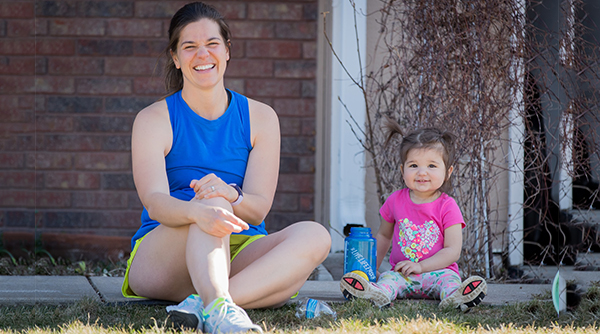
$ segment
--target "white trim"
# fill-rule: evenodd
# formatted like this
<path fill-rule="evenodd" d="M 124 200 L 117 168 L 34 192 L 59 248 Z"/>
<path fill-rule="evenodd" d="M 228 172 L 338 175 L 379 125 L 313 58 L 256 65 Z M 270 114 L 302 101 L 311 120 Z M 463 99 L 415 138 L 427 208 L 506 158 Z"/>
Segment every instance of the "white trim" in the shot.
<path fill-rule="evenodd" d="M 334 57 L 332 64 L 331 87 L 331 97 L 330 178 L 330 200 L 329 215 L 331 228 L 341 233 L 345 224 L 360 224 L 366 226 L 365 217 L 365 183 L 364 150 L 356 136 L 360 135 L 361 131 L 352 131 L 351 126 L 356 128 L 355 122 L 363 128 L 365 121 L 366 106 L 362 93 L 349 77 L 338 61 Z M 359 0 L 353 1 L 358 13 L 354 15 L 354 8 L 349 0 L 333 0 L 332 5 L 332 32 L 331 41 L 334 50 L 349 73 L 356 80 L 360 79 L 361 67 L 358 55 L 364 61 L 366 53 L 366 16 L 360 13 L 366 13 L 366 0 Z M 343 236 L 332 230 L 332 253 L 343 249 Z M 349 117 L 348 112 L 352 114 L 353 120 Z"/>

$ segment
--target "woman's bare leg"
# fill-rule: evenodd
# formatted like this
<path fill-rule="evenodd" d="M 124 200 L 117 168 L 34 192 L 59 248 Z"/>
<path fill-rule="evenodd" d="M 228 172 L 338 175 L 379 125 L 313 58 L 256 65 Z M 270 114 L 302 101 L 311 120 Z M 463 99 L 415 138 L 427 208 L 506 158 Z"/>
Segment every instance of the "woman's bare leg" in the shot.
<path fill-rule="evenodd" d="M 179 302 L 191 294 L 198 293 L 206 303 L 220 297 L 229 297 L 229 237 L 219 238 L 206 234 L 196 225 L 191 225 L 175 228 L 160 225 L 147 235 L 140 245 L 130 268 L 129 277 L 130 286 L 135 293 L 145 297 Z"/>
<path fill-rule="evenodd" d="M 279 306 L 283 304 L 300 289 L 314 269 L 326 258 L 330 250 L 331 238 L 328 231 L 320 224 L 313 222 L 299 222 L 255 241 L 242 250 L 231 264 L 230 293 L 235 303 L 245 308 L 257 308 Z"/>

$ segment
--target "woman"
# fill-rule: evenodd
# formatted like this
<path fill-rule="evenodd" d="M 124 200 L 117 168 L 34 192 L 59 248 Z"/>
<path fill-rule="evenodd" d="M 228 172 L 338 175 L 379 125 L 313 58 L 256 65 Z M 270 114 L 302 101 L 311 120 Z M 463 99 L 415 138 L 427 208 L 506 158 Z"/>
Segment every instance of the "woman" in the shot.
<path fill-rule="evenodd" d="M 242 308 L 258 308 L 280 306 L 299 290 L 310 274 L 327 256 L 331 241 L 328 231 L 318 223 L 305 221 L 294 224 L 280 231 L 267 235 L 263 221 L 272 204 L 278 177 L 280 137 L 277 114 L 268 106 L 224 88 L 223 78 L 230 56 L 230 31 L 222 16 L 210 6 L 197 2 L 182 7 L 172 18 L 169 30 L 168 62 L 166 66 L 166 86 L 171 95 L 147 107 L 138 114 L 133 125 L 132 138 L 133 176 L 139 196 L 144 206 L 142 226 L 132 240 L 132 251 L 123 287 L 123 295 L 130 297 L 142 297 L 183 302 L 166 308 L 176 326 L 192 327 L 209 332 L 242 332 L 262 329 L 252 323 Z"/>

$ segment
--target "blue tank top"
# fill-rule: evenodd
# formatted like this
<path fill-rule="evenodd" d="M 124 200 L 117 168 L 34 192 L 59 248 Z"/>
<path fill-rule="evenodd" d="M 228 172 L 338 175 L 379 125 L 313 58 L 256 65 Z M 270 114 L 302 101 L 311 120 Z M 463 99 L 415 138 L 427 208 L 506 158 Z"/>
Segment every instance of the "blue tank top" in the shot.
<path fill-rule="evenodd" d="M 165 158 L 166 168 L 171 196 L 182 200 L 189 201 L 194 197 L 195 193 L 189 186 L 192 179 L 199 179 L 212 172 L 226 183 L 235 183 L 242 186 L 249 156 L 251 150 L 249 110 L 247 98 L 235 92 L 228 90 L 230 97 L 230 103 L 224 114 L 215 120 L 208 120 L 195 113 L 182 98 L 180 90 L 166 98 L 173 135 L 172 148 Z M 142 225 L 132 239 L 132 250 L 137 240 L 160 224 L 156 220 L 151 220 L 145 207 L 141 216 Z M 239 233 L 247 235 L 267 234 L 264 221 L 259 226 L 250 225 L 249 229 Z"/>

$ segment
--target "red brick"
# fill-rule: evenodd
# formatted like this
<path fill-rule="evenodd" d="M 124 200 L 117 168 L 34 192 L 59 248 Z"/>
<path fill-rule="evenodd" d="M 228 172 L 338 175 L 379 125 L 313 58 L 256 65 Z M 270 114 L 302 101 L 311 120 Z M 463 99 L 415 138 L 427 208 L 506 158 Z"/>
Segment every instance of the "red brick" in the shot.
<path fill-rule="evenodd" d="M 23 153 L 14 153 L 0 152 L 0 168 L 23 168 L 25 164 L 25 158 Z"/>
<path fill-rule="evenodd" d="M 158 20 L 124 19 L 111 19 L 107 21 L 107 35 L 112 36 L 123 36 L 146 37 L 161 37 L 166 29 L 162 27 L 162 22 Z"/>
<path fill-rule="evenodd" d="M 53 116 L 41 115 L 36 117 L 36 122 L 37 130 L 41 132 L 69 132 L 73 131 L 74 126 L 74 122 L 73 117 L 63 116 Z"/>
<path fill-rule="evenodd" d="M 246 4 L 243 2 L 232 2 L 217 1 L 213 2 L 206 2 L 213 6 L 225 17 L 227 21 L 235 19 L 242 19 L 246 18 Z"/>
<path fill-rule="evenodd" d="M 290 212 L 298 211 L 299 205 L 298 207 L 299 198 L 298 194 L 279 193 L 275 196 L 272 207 L 271 209 L 275 211 Z"/>
<path fill-rule="evenodd" d="M 251 77 L 273 77 L 273 61 L 269 60 L 260 60 L 238 59 L 228 64 L 227 72 L 229 76 L 238 77 L 250 78 Z"/>
<path fill-rule="evenodd" d="M 138 194 L 134 191 L 130 191 L 132 192 L 128 192 L 128 207 L 129 209 L 133 209 L 142 210 L 143 208 L 143 206 L 140 199 L 139 198 Z"/>
<path fill-rule="evenodd" d="M 36 173 L 33 171 L 0 171 L 0 188 L 27 188 L 31 189 L 35 188 L 36 184 Z"/>
<path fill-rule="evenodd" d="M 284 133 L 290 135 L 300 135 L 301 131 L 301 121 L 299 118 L 281 117 L 280 118 L 280 123 L 281 133 Z"/>
<path fill-rule="evenodd" d="M 4 61 L 0 57 L 0 74 L 5 75 L 35 75 L 35 57 L 5 57 Z"/>
<path fill-rule="evenodd" d="M 3 248 L 7 249 L 13 256 L 18 257 L 26 257 L 31 256 L 31 252 L 35 251 L 34 250 L 35 244 L 35 234 L 34 230 L 30 231 L 15 231 L 5 230 L 0 236 L 0 240 L 3 244 Z M 27 222 L 23 225 L 34 225 L 34 218 L 28 217 Z"/>
<path fill-rule="evenodd" d="M 75 83 L 73 78 L 67 77 L 37 76 L 35 82 L 35 93 L 50 93 L 71 94 L 75 92 Z"/>
<path fill-rule="evenodd" d="M 169 18 L 179 9 L 183 6 L 189 2 L 187 1 L 138 1 L 135 5 L 135 17 L 150 18 Z"/>
<path fill-rule="evenodd" d="M 72 154 L 60 152 L 56 153 L 52 152 L 38 152 L 36 153 L 28 153 L 26 157 L 26 164 L 27 168 L 34 168 L 38 170 L 50 170 L 48 169 L 66 170 L 71 168 L 73 164 L 72 160 Z"/>
<path fill-rule="evenodd" d="M 246 41 L 246 53 L 249 58 L 300 58 L 302 55 L 302 45 L 300 42 L 292 41 L 282 41 L 273 40 L 269 41 Z"/>
<path fill-rule="evenodd" d="M 105 77 L 101 78 L 88 78 L 76 79 L 77 93 L 86 94 L 107 94 L 124 95 L 132 93 L 132 83 L 131 79 L 121 78 L 108 78 Z"/>
<path fill-rule="evenodd" d="M 41 237 L 43 247 L 56 257 L 62 257 L 74 261 L 84 258 L 87 260 L 116 261 L 127 259 L 130 249 L 131 236 L 116 236 L 94 235 L 90 231 L 86 234 L 73 234 L 44 232 Z"/>
<path fill-rule="evenodd" d="M 311 136 L 315 136 L 316 134 L 316 122 L 314 118 L 310 118 L 312 119 L 303 119 L 302 122 L 302 129 L 301 133 L 302 135 Z"/>
<path fill-rule="evenodd" d="M 279 183 L 278 181 L 277 191 L 285 192 L 302 193 L 314 193 L 314 175 L 298 174 L 281 174 L 279 177 Z"/>
<path fill-rule="evenodd" d="M 233 60 L 229 62 L 229 64 L 238 60 L 238 59 L 242 59 L 246 58 L 245 48 L 246 42 L 247 41 L 236 39 L 237 40 L 233 41 L 230 50 L 231 60 Z"/>
<path fill-rule="evenodd" d="M 250 3 L 248 6 L 248 18 L 255 20 L 301 20 L 303 16 L 303 6 L 299 4 L 277 3 Z"/>
<path fill-rule="evenodd" d="M 19 40 L 3 38 L 0 41 L 0 54 L 7 55 L 36 55 L 36 43 L 34 39 L 17 39 Z"/>
<path fill-rule="evenodd" d="M 306 42 L 302 43 L 302 57 L 305 59 L 316 59 L 317 57 L 317 46 L 316 42 L 312 41 L 310 42 Z"/>
<path fill-rule="evenodd" d="M 103 147 L 105 137 L 93 135 L 88 136 L 73 134 L 55 134 L 39 135 L 38 133 L 36 146 L 38 150 L 47 151 L 100 151 Z"/>
<path fill-rule="evenodd" d="M 302 194 L 300 197 L 300 211 L 305 212 L 313 212 L 314 210 L 314 196 L 312 195 L 306 194 Z"/>
<path fill-rule="evenodd" d="M 229 78 L 227 74 L 224 81 L 224 83 L 227 88 L 232 90 L 241 94 L 245 94 L 245 81 L 244 79 L 234 78 Z"/>
<path fill-rule="evenodd" d="M 36 206 L 40 208 L 67 208 L 71 207 L 71 197 L 72 197 L 70 192 L 64 192 L 42 191 L 36 191 Z"/>
<path fill-rule="evenodd" d="M 34 133 L 36 130 L 35 124 L 30 122 L 26 123 L 0 123 L 0 133 L 7 134 L 21 134 Z"/>
<path fill-rule="evenodd" d="M 290 78 L 311 79 L 316 77 L 316 62 L 312 60 L 304 60 L 302 61 L 276 61 L 274 65 L 274 71 L 275 77 L 280 78 Z"/>
<path fill-rule="evenodd" d="M 273 107 L 277 112 L 279 116 L 294 116 L 298 117 L 309 116 L 315 116 L 316 110 L 316 104 L 314 99 L 275 99 Z"/>
<path fill-rule="evenodd" d="M 275 29 L 276 34 L 275 37 L 281 39 L 297 39 L 312 40 L 316 40 L 317 36 L 317 22 L 277 22 Z"/>
<path fill-rule="evenodd" d="M 96 173 L 82 172 L 45 172 L 44 186 L 49 189 L 98 189 L 100 185 L 100 175 Z"/>
<path fill-rule="evenodd" d="M 42 40 L 38 39 L 35 44 L 35 49 L 39 55 L 71 55 L 75 54 L 75 39 L 44 39 Z"/>
<path fill-rule="evenodd" d="M 27 37 L 36 35 L 36 21 L 31 19 L 25 20 L 7 20 L 6 25 L 6 37 Z"/>
<path fill-rule="evenodd" d="M 87 208 L 110 209 L 116 209 L 127 208 L 128 204 L 128 197 L 127 193 L 121 192 L 76 192 L 73 197 L 73 208 Z"/>
<path fill-rule="evenodd" d="M 18 1 L 20 2 L 12 1 L 0 3 L 0 17 L 9 18 L 34 18 L 34 1 Z"/>
<path fill-rule="evenodd" d="M 48 74 L 54 74 L 65 75 L 69 74 L 74 75 L 84 75 L 103 74 L 103 59 L 99 58 L 79 57 L 50 57 L 48 60 Z"/>
<path fill-rule="evenodd" d="M 18 208 L 23 207 L 35 207 L 35 195 L 36 191 L 32 190 L 9 190 L 7 191 L 0 191 L 0 207 Z"/>
<path fill-rule="evenodd" d="M 58 18 L 49 20 L 49 34 L 56 36 L 102 36 L 106 34 L 106 24 L 103 19 L 83 18 Z"/>
<path fill-rule="evenodd" d="M 18 105 L 20 109 L 30 109 L 34 107 L 35 105 L 35 97 L 30 95 L 26 96 L 19 96 L 18 99 Z"/>
<path fill-rule="evenodd" d="M 0 79 L 0 89 L 4 94 L 25 93 L 35 93 L 35 76 L 2 76 Z"/>
<path fill-rule="evenodd" d="M 120 57 L 105 58 L 105 73 L 109 75 L 124 75 L 144 76 L 151 77 L 156 71 L 160 71 L 162 63 L 158 63 L 156 58 L 128 57 L 124 58 Z"/>
<path fill-rule="evenodd" d="M 109 171 L 125 170 L 129 171 L 131 168 L 131 157 L 130 153 L 122 153 L 112 152 L 110 153 L 80 153 L 75 156 L 75 162 L 74 164 L 76 169 L 91 170 L 111 170 Z"/>
<path fill-rule="evenodd" d="M 138 95 L 151 95 L 160 96 L 166 94 L 166 90 L 164 84 L 163 78 L 153 77 L 138 77 L 134 79 L 134 93 Z"/>
<path fill-rule="evenodd" d="M 299 97 L 301 92 L 300 89 L 300 83 L 296 80 L 279 80 L 257 79 L 247 79 L 245 90 L 247 95 L 252 96 L 289 97 Z"/>
<path fill-rule="evenodd" d="M 275 24 L 271 22 L 262 22 L 240 21 L 230 21 L 229 24 L 232 34 L 237 39 L 249 38 L 264 39 L 270 39 L 275 37 Z"/>

